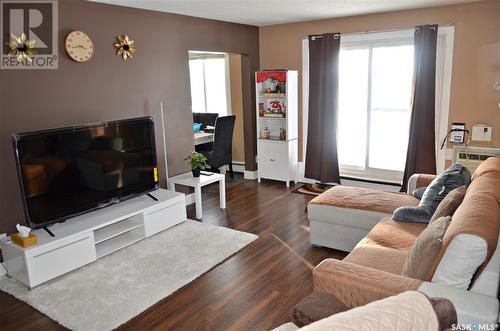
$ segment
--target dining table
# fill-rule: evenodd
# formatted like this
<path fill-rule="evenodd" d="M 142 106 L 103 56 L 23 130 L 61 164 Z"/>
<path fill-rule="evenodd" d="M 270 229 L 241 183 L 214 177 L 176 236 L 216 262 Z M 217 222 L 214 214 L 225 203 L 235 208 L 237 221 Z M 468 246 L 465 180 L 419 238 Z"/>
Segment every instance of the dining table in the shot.
<path fill-rule="evenodd" d="M 214 138 L 214 133 L 210 133 L 202 131 L 197 131 L 199 132 L 195 132 L 194 135 L 195 146 L 207 143 L 213 142 Z"/>

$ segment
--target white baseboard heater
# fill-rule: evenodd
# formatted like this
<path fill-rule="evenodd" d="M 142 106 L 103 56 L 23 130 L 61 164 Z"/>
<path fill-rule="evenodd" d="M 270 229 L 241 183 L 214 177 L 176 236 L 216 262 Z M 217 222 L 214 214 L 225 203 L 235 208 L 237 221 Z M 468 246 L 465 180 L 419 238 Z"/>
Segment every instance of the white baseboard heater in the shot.
<path fill-rule="evenodd" d="M 463 165 L 469 169 L 472 175 L 476 169 L 482 162 L 490 157 L 495 156 L 500 156 L 500 148 L 492 148 L 460 146 L 455 146 L 453 149 L 453 163 L 458 163 Z"/>

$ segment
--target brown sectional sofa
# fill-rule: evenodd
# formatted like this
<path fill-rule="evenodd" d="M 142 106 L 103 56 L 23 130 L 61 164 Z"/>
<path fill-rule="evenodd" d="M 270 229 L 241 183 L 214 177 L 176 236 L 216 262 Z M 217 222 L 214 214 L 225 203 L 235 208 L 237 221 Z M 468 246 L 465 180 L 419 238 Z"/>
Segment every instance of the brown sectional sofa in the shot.
<path fill-rule="evenodd" d="M 498 321 L 499 304 L 497 299 L 500 276 L 500 252 L 498 241 L 500 226 L 500 157 L 487 159 L 476 171 L 463 201 L 457 209 L 443 238 L 443 242 L 426 279 L 417 279 L 400 276 L 408 253 L 419 234 L 426 228 L 427 224 L 399 222 L 392 220 L 390 216 L 385 217 L 378 221 L 355 246 L 344 260 L 326 259 L 313 270 L 314 290 L 333 294 L 348 307 L 358 307 L 370 302 L 410 290 L 418 290 L 434 297 L 441 296 L 450 299 L 457 308 L 459 323 L 492 323 Z M 388 204 L 387 215 L 400 204 L 410 202 L 416 205 L 414 198 L 407 195 L 354 188 L 335 187 L 311 201 L 309 206 L 325 208 L 324 215 L 328 215 L 329 207 L 336 226 L 341 223 L 339 210 L 344 209 L 348 211 L 382 211 L 381 202 L 393 198 Z M 437 268 L 444 263 L 444 256 L 452 254 L 455 246 L 454 239 L 464 235 L 471 235 L 485 241 L 487 245 L 486 257 L 477 270 L 470 285 L 465 289 L 443 284 L 432 280 Z M 434 176 L 414 176 L 410 186 L 417 187 L 428 184 Z M 350 218 L 342 227 L 349 227 L 349 222 L 369 224 L 372 220 Z M 376 199 L 372 209 L 368 198 Z M 441 266 L 440 273 L 446 273 L 446 268 Z M 354 228 L 360 230 L 360 225 L 350 224 Z M 356 216 L 363 215 L 358 212 Z"/>

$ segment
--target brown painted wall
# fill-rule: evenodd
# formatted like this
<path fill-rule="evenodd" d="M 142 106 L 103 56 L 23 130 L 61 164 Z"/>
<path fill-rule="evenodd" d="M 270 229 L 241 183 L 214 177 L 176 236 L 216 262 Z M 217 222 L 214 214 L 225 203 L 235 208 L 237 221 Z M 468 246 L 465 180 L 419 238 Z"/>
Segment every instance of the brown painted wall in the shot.
<path fill-rule="evenodd" d="M 493 126 L 493 138 L 491 143 L 482 144 L 482 146 L 500 146 L 500 109 L 497 109 L 497 104 L 500 100 L 500 93 L 493 90 L 493 83 L 500 80 L 500 0 L 487 1 L 465 4 L 351 17 L 271 26 L 260 28 L 260 61 L 262 69 L 279 68 L 296 69 L 301 75 L 301 43 L 300 36 L 330 32 L 350 33 L 377 30 L 407 28 L 415 25 L 436 23 L 441 24 L 454 23 L 455 33 L 449 122 L 466 122 L 469 127 L 476 123 L 487 123 Z M 302 117 L 301 112 L 302 100 L 299 92 L 299 156 L 302 160 Z M 472 142 L 474 146 L 481 144 Z"/>
<path fill-rule="evenodd" d="M 245 62 L 243 79 L 252 79 L 252 72 L 259 67 L 258 38 L 258 28 L 250 26 L 135 9 L 73 0 L 59 0 L 59 70 L 0 70 L 0 215 L 0 233 L 14 231 L 14 225 L 23 219 L 20 196 L 10 138 L 11 133 L 90 122 L 148 115 L 155 116 L 160 169 L 163 169 L 163 161 L 159 116 L 159 101 L 162 97 L 165 102 L 168 157 L 170 176 L 188 170 L 183 160 L 189 151 L 194 149 L 188 66 L 188 49 L 244 54 Z M 83 64 L 73 62 L 66 55 L 63 48 L 63 40 L 68 33 L 76 28 L 90 34 L 95 46 L 95 53 L 90 62 Z M 135 59 L 125 62 L 117 57 L 113 45 L 116 35 L 127 34 L 136 41 L 137 51 Z M 252 90 L 243 90 L 245 116 L 252 119 L 254 115 Z M 247 147 L 250 155 L 254 155 L 255 143 L 252 139 Z M 163 184 L 163 171 L 159 170 Z"/>
<path fill-rule="evenodd" d="M 236 116 L 233 138 L 233 147 L 232 151 L 233 155 L 233 161 L 244 163 L 245 159 L 244 151 L 245 147 L 244 140 L 243 111 L 242 89 L 241 68 L 241 54 L 230 54 L 229 57 L 230 84 L 231 96 L 231 113 Z"/>

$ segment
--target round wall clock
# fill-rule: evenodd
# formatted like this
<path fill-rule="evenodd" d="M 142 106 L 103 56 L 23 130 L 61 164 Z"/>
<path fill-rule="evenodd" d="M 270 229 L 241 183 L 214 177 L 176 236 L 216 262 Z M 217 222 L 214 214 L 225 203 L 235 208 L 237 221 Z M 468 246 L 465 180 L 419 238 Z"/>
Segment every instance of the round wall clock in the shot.
<path fill-rule="evenodd" d="M 79 31 L 71 31 L 67 36 L 65 40 L 65 48 L 68 55 L 72 59 L 77 62 L 83 63 L 89 60 L 92 56 L 94 51 L 94 47 L 92 42 L 89 36 L 83 32 Z"/>

